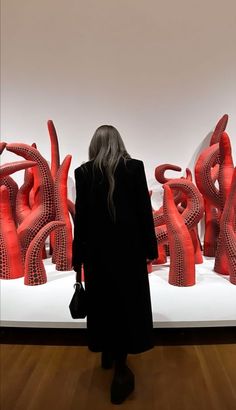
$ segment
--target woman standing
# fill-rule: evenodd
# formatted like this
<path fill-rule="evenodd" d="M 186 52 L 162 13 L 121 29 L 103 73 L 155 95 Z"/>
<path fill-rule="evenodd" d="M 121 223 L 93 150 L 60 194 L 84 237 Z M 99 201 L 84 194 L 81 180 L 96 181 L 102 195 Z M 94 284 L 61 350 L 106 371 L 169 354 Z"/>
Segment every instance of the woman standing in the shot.
<path fill-rule="evenodd" d="M 102 368 L 111 368 L 115 362 L 115 370 L 111 388 L 111 402 L 117 404 L 122 403 L 134 388 L 134 375 L 126 364 L 127 354 L 141 353 L 153 347 L 152 336 L 152 317 L 149 285 L 147 271 L 147 261 L 157 258 L 157 247 L 150 199 L 143 165 L 141 161 L 131 158 L 127 152 L 121 137 L 117 129 L 109 125 L 103 125 L 96 130 L 89 147 L 89 161 L 75 170 L 76 192 L 76 211 L 73 247 L 73 266 L 75 271 L 80 273 L 83 263 L 85 275 L 85 285 L 88 302 L 87 324 L 88 338 L 88 346 L 91 351 L 102 352 L 101 361 Z"/>

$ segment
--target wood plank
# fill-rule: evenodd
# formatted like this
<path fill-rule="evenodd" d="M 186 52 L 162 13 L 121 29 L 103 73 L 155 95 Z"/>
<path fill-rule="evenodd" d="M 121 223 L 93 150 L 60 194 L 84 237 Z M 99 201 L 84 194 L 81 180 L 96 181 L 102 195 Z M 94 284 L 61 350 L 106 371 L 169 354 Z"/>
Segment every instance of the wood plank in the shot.
<path fill-rule="evenodd" d="M 50 409 L 65 410 L 104 410 L 111 409 L 109 389 L 113 374 L 112 370 L 103 370 L 100 366 L 100 355 L 89 352 L 86 346 L 70 346 L 24 345 L 4 344 L 1 348 L 1 410 L 46 410 Z M 128 362 L 136 377 L 136 390 L 122 405 L 122 409 L 133 410 L 155 409 L 160 410 L 234 410 L 236 402 L 236 344 L 198 345 L 187 345 L 157 346 L 146 353 L 128 356 Z"/>

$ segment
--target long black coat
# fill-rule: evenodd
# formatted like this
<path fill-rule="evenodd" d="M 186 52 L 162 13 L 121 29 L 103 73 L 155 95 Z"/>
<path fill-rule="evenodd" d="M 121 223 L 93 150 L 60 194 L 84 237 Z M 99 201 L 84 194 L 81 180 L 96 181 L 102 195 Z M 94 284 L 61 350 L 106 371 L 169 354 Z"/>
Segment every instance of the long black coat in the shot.
<path fill-rule="evenodd" d="M 123 351 L 129 353 L 139 353 L 152 348 L 152 316 L 149 286 L 146 262 L 146 258 L 153 259 L 157 256 L 157 247 L 150 199 L 143 165 L 141 161 L 133 159 L 125 160 L 121 159 L 115 171 L 115 179 L 114 202 L 116 210 L 116 218 L 114 223 L 109 213 L 107 204 L 108 182 L 105 175 L 100 170 L 93 167 L 93 161 L 89 161 L 75 170 L 76 192 L 76 211 L 73 248 L 73 266 L 76 271 L 84 264 L 86 290 L 88 297 L 88 313 L 87 317 L 88 345 L 91 351 Z"/>

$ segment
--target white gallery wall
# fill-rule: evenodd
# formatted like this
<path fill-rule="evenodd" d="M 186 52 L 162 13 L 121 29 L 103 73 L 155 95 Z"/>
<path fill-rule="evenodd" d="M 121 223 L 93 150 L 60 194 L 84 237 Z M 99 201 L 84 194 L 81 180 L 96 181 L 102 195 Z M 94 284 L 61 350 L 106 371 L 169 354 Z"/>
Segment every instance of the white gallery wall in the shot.
<path fill-rule="evenodd" d="M 220 117 L 225 113 L 229 114 L 228 132 L 231 138 L 235 163 L 236 159 L 236 0 L 101 0 L 2 0 L 1 24 L 1 140 L 8 142 L 21 141 L 31 145 L 35 141 L 41 153 L 50 161 L 50 145 L 46 125 L 47 119 L 52 119 L 57 129 L 60 143 L 61 159 L 67 154 L 73 154 L 70 174 L 73 178 L 73 169 L 87 159 L 88 145 L 94 131 L 100 125 L 106 123 L 115 125 L 120 132 L 131 155 L 144 161 L 149 184 L 155 191 L 154 170 L 158 164 L 171 163 L 193 169 L 193 163 L 200 148 L 209 141 L 209 134 Z M 4 152 L 1 161 L 6 162 L 20 159 L 13 154 Z M 15 173 L 16 180 L 22 177 Z"/>

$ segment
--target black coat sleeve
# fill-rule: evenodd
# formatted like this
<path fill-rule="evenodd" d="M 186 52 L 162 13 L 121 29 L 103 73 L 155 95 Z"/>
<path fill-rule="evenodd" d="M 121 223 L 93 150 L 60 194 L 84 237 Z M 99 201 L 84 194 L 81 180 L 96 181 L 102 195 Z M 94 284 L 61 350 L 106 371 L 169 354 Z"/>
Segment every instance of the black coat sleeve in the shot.
<path fill-rule="evenodd" d="M 82 263 L 84 262 L 85 256 L 86 242 L 86 238 L 88 218 L 88 208 L 87 204 L 88 200 L 87 194 L 86 169 L 81 166 L 75 170 L 76 199 L 75 202 L 75 210 L 74 233 L 74 237 L 72 247 L 72 264 L 75 271 L 78 272 L 80 271 Z"/>
<path fill-rule="evenodd" d="M 139 160 L 136 175 L 136 183 L 137 203 L 139 218 L 141 229 L 144 248 L 146 258 L 152 260 L 158 257 L 158 253 L 157 242 L 154 225 L 153 215 L 150 197 L 146 179 L 144 167 L 143 162 Z"/>

